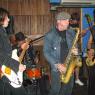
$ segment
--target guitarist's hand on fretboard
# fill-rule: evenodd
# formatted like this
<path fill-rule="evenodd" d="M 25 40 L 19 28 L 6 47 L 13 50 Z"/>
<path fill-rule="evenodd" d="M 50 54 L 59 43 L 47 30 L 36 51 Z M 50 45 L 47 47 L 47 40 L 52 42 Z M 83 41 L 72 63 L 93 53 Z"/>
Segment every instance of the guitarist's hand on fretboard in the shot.
<path fill-rule="evenodd" d="M 22 44 L 21 47 L 22 50 L 26 48 L 27 50 L 29 48 L 29 44 L 26 42 Z"/>

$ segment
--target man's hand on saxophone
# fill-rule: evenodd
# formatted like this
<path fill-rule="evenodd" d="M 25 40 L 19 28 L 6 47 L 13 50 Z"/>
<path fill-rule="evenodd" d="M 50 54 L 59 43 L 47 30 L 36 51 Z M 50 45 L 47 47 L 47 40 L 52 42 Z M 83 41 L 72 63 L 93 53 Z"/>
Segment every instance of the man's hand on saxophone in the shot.
<path fill-rule="evenodd" d="M 67 73 L 66 72 L 67 69 L 66 64 L 59 63 L 57 63 L 59 64 L 55 64 L 56 67 L 61 74 Z M 75 48 L 75 46 L 72 50 L 72 54 L 74 55 L 78 55 L 78 48 Z"/>
<path fill-rule="evenodd" d="M 55 64 L 55 65 L 60 73 L 63 74 L 61 73 L 66 73 L 66 66 L 64 64 L 58 63 L 59 64 Z"/>
<path fill-rule="evenodd" d="M 78 55 L 78 48 L 74 47 L 71 52 L 72 52 L 73 55 Z"/>

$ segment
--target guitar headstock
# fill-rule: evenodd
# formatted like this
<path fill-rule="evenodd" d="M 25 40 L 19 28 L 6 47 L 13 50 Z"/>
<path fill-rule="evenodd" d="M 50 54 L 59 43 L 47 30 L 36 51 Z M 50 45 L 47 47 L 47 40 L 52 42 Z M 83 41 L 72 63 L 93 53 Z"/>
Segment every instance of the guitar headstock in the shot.
<path fill-rule="evenodd" d="M 24 40 L 28 43 L 31 43 L 29 42 L 33 40 L 31 38 L 27 38 Z"/>

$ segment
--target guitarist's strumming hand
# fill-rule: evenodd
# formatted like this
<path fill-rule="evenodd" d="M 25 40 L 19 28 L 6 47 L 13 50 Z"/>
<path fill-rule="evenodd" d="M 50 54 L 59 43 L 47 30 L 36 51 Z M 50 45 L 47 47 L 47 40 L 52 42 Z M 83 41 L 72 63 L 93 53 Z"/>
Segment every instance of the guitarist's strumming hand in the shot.
<path fill-rule="evenodd" d="M 22 72 L 26 69 L 26 65 L 20 64 L 19 67 L 19 71 Z"/>
<path fill-rule="evenodd" d="M 60 73 L 66 73 L 66 66 L 64 64 L 58 63 L 59 64 L 55 64 L 55 65 Z"/>

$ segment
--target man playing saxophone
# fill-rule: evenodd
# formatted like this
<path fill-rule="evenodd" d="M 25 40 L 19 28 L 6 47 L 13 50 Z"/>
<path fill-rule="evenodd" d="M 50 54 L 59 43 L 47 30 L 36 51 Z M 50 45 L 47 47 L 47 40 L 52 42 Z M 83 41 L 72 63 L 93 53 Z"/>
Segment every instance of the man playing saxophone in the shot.
<path fill-rule="evenodd" d="M 44 47 L 43 49 L 44 55 L 46 59 L 50 65 L 51 69 L 51 83 L 50 81 L 51 85 L 51 88 L 49 94 L 50 95 L 71 95 L 73 86 L 74 81 L 73 83 L 74 78 L 73 73 L 68 83 L 63 85 L 65 86 L 63 87 L 62 88 L 62 93 L 60 90 L 63 83 L 60 82 L 60 74 L 66 73 L 67 67 L 65 65 L 65 61 L 69 52 L 69 51 L 71 48 L 73 43 L 73 39 L 74 39 L 76 33 L 74 31 L 69 25 L 70 18 L 71 18 L 70 14 L 69 14 L 65 12 L 61 12 L 56 15 L 56 23 L 55 27 L 52 28 L 45 36 L 44 43 Z M 78 49 L 74 48 L 70 51 L 76 55 L 78 54 Z"/>

